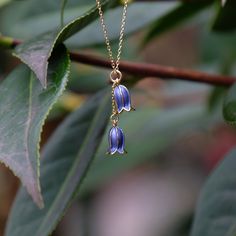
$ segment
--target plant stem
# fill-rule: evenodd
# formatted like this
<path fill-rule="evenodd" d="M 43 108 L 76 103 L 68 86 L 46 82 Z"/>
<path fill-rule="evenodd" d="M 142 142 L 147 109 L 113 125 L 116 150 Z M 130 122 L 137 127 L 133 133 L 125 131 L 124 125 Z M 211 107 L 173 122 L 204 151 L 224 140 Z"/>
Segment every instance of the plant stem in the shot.
<path fill-rule="evenodd" d="M 120 63 L 119 67 L 122 72 L 132 75 L 149 77 L 155 77 L 163 79 L 176 79 L 195 82 L 203 83 L 212 85 L 225 86 L 229 86 L 236 82 L 236 77 L 230 76 L 216 75 L 210 74 L 203 72 L 185 69 L 181 69 L 173 67 L 159 65 L 153 64 L 141 63 L 137 63 L 125 61 Z M 100 67 L 111 69 L 110 63 L 109 61 L 97 56 L 85 54 L 83 54 L 76 52 L 70 52 L 70 56 L 72 61 L 84 64 Z M 0 36 L 0 46 L 7 48 L 12 49 L 19 44 L 22 43 L 20 40 L 12 39 L 4 36 Z"/>
<path fill-rule="evenodd" d="M 236 82 L 236 77 L 229 76 L 215 75 L 193 70 L 174 68 L 176 67 L 165 66 L 154 64 L 141 63 L 137 63 L 125 61 L 120 63 L 119 67 L 121 71 L 131 75 L 150 77 L 155 77 L 163 79 L 178 79 L 188 81 L 204 83 L 212 85 L 229 86 Z M 111 68 L 109 61 L 93 55 L 90 55 L 73 52 L 70 52 L 71 60 L 77 62 L 85 64 L 90 65 L 107 68 Z"/>

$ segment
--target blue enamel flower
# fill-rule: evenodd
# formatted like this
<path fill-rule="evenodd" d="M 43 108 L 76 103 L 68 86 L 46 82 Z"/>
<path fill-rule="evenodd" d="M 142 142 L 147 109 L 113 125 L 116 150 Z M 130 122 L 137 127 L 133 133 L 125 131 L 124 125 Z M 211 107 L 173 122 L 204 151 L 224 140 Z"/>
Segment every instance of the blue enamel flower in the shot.
<path fill-rule="evenodd" d="M 109 134 L 108 140 L 109 142 L 109 147 L 108 154 L 110 154 L 112 155 L 116 153 L 117 152 L 121 154 L 124 154 L 126 152 L 125 149 L 125 139 L 124 134 L 122 130 L 122 129 L 117 126 L 115 126 L 110 129 Z"/>
<path fill-rule="evenodd" d="M 128 111 L 132 110 L 133 108 L 131 106 L 131 100 L 130 95 L 128 90 L 125 86 L 121 85 L 117 85 L 114 90 L 114 96 L 118 112 L 119 113 L 121 113 L 123 110 Z"/>

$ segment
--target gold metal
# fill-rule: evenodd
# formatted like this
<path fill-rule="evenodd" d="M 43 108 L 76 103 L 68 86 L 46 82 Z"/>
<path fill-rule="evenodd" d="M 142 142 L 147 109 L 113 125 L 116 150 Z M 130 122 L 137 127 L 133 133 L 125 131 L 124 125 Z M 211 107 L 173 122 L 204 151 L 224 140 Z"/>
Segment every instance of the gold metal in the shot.
<path fill-rule="evenodd" d="M 119 84 L 122 78 L 122 73 L 117 69 L 116 69 L 112 71 L 111 70 L 110 77 L 111 82 L 118 84 Z"/>
<path fill-rule="evenodd" d="M 117 85 L 117 84 L 115 81 L 112 86 L 111 98 L 112 100 L 112 114 L 110 118 L 113 126 L 117 126 L 119 120 L 119 116 L 116 105 L 114 93 L 114 90 Z"/>
<path fill-rule="evenodd" d="M 113 69 L 114 70 L 119 70 L 119 67 L 122 50 L 123 43 L 124 33 L 125 28 L 127 11 L 128 3 L 129 0 L 124 0 L 124 6 L 122 16 L 120 31 L 119 42 L 118 47 L 116 60 L 114 59 L 112 49 L 110 44 L 110 40 L 109 40 L 107 28 L 104 20 L 104 16 L 101 5 L 100 0 L 96 0 L 97 6 L 99 12 L 100 20 L 102 28 L 104 35 L 105 41 L 107 48 L 108 54 L 111 62 L 111 66 Z"/>
<path fill-rule="evenodd" d="M 116 60 L 114 58 L 113 53 L 108 35 L 108 32 L 107 27 L 105 23 L 104 16 L 101 5 L 100 0 L 96 0 L 98 10 L 101 24 L 104 35 L 105 42 L 107 47 L 108 54 L 111 62 L 112 71 L 110 74 L 110 79 L 113 84 L 112 87 L 111 97 L 112 99 L 112 114 L 110 117 L 111 122 L 114 127 L 117 126 L 119 119 L 119 113 L 118 113 L 116 104 L 115 99 L 114 91 L 116 86 L 118 86 L 122 78 L 122 74 L 119 70 L 119 67 L 122 50 L 124 34 L 125 27 L 128 3 L 129 0 L 122 0 L 124 1 L 124 5 L 121 22 L 120 31 L 119 41 Z"/>

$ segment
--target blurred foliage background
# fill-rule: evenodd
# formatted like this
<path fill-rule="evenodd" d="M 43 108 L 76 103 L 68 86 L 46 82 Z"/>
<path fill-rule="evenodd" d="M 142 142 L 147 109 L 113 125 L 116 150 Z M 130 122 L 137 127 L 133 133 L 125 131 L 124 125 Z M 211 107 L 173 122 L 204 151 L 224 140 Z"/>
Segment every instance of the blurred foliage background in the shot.
<path fill-rule="evenodd" d="M 223 98 L 226 92 L 225 88 L 175 80 L 166 81 L 156 78 L 144 78 L 132 87 L 131 94 L 137 111 L 122 116 L 121 125 L 125 131 L 128 155 L 120 157 L 107 157 L 104 153 L 108 142 L 105 136 L 90 170 L 83 183 L 79 198 L 75 200 L 53 235 L 58 236 L 77 236 L 82 235 L 95 236 L 184 236 L 189 235 L 199 193 L 207 177 L 217 164 L 236 143 L 236 134 L 234 128 L 224 123 L 222 113 Z M 234 30 L 236 26 L 235 3 L 230 0 L 223 9 L 218 1 L 211 1 L 198 4 L 191 3 L 185 4 L 175 1 L 134 1 L 129 7 L 123 59 L 200 70 L 228 75 L 235 72 L 236 47 Z M 33 0 L 17 1 L 0 0 L 0 34 L 25 40 L 54 28 L 60 19 L 60 1 Z M 65 116 L 82 105 L 90 95 L 107 86 L 108 71 L 79 64 L 73 64 L 67 90 L 50 114 L 43 131 L 42 146 Z M 103 37 L 98 21 L 96 21 L 65 42 L 70 49 L 106 55 Z M 0 235 L 3 235 L 8 214 L 19 184 L 17 179 L 5 166 L 0 165 Z M 90 0 L 69 0 L 65 12 L 66 22 L 86 11 L 96 1 Z M 119 31 L 120 7 L 107 11 L 106 20 L 115 49 Z M 10 70 L 20 62 L 11 56 L 11 52 L 0 48 L 0 78 L 3 79 Z"/>

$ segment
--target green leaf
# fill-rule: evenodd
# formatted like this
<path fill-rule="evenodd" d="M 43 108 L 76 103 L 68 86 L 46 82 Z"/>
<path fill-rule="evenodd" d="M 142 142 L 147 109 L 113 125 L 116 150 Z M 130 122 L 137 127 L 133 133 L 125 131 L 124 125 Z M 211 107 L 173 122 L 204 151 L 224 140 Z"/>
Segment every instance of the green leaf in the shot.
<path fill-rule="evenodd" d="M 236 197 L 235 199 L 236 191 L 236 173 L 235 169 L 236 163 L 236 149 L 233 149 L 225 158 L 209 177 L 203 189 L 198 203 L 192 231 L 191 236 L 235 236 L 236 232 Z"/>
<path fill-rule="evenodd" d="M 81 189 L 81 194 L 85 195 L 97 190 L 102 186 L 126 171 L 130 169 L 143 164 L 153 158 L 157 161 L 160 161 L 160 153 L 167 149 L 176 139 L 193 130 L 207 129 L 217 122 L 218 118 L 216 119 L 211 116 L 207 116 L 204 108 L 197 106 L 192 107 L 188 107 L 164 110 L 155 108 L 140 108 L 133 112 L 122 114 L 122 118 L 120 121 L 120 125 L 125 133 L 126 141 L 126 149 L 128 153 L 126 158 L 118 157 L 112 158 L 104 158 L 104 150 L 107 146 L 107 137 L 105 136 L 91 168 L 91 174 L 87 176 Z"/>
<path fill-rule="evenodd" d="M 26 40 L 48 31 L 55 29 L 58 25 L 60 12 L 55 8 L 53 4 L 48 3 L 48 7 L 43 7 L 40 0 L 40 7 L 35 7 L 38 2 L 35 3 L 21 16 L 14 19 L 7 17 L 11 15 L 15 16 L 16 12 L 22 5 L 26 5 L 26 2 L 19 4 L 14 3 L 2 12 L 0 12 L 0 31 L 2 31 L 4 35 L 9 35 L 16 38 L 26 39 Z M 134 2 L 128 6 L 127 22 L 125 32 L 125 36 L 129 35 L 148 26 L 152 22 L 159 16 L 165 13 L 177 5 L 175 2 L 144 2 L 146 3 L 138 2 Z M 81 31 L 66 41 L 67 45 L 74 48 L 87 47 L 93 45 L 104 44 L 104 37 L 102 33 L 99 20 L 96 20 Z M 116 19 L 121 19 L 121 7 L 116 7 L 115 9 L 111 9 L 105 13 L 105 19 L 109 33 L 110 40 L 116 40 L 119 38 L 120 26 L 120 21 Z M 87 2 L 86 5 L 81 5 L 81 1 L 77 1 L 77 6 L 73 1 L 69 1 L 64 12 L 64 18 L 67 23 L 89 10 L 91 6 L 91 1 Z M 29 9 L 35 14 L 28 14 Z M 20 11 L 25 11 L 26 6 Z M 37 31 L 33 30 L 37 28 Z M 93 4 L 95 1 L 92 1 Z"/>
<path fill-rule="evenodd" d="M 207 1 L 202 0 L 204 1 L 199 1 L 188 3 L 183 3 L 178 6 L 174 9 L 166 14 L 160 17 L 155 21 L 150 29 L 147 33 L 143 41 L 143 45 L 147 44 L 149 42 L 156 37 L 170 30 L 179 25 L 203 10 L 204 9 L 212 4 L 212 1 L 206 0 Z"/>
<path fill-rule="evenodd" d="M 59 26 L 61 6 L 58 2 L 58 0 L 53 0 L 49 1 L 45 0 L 37 1 L 39 0 L 32 0 L 28 1 L 13 1 L 5 7 L 0 9 L 0 31 L 5 35 L 9 35 L 16 38 L 29 39 L 35 36 L 43 33 L 47 31 L 52 30 Z M 69 21 L 70 21 L 79 16 L 84 14 L 87 11 L 93 6 L 94 2 L 93 0 L 69 0 L 66 8 L 76 9 L 77 13 L 72 16 Z M 24 31 L 18 30 L 20 28 Z M 40 27 L 36 28 L 39 24 Z M 37 29 L 37 31 L 33 30 L 37 28 Z M 32 22 L 32 25 L 29 23 Z M 9 18 L 9 14 L 11 17 Z"/>
<path fill-rule="evenodd" d="M 43 150 L 42 155 L 41 175 L 42 191 L 45 202 L 45 208 L 40 210 L 31 202 L 25 191 L 21 188 L 17 196 L 12 209 L 8 223 L 5 236 L 17 236 L 21 235 L 28 236 L 49 236 L 54 229 L 73 199 L 77 194 L 82 181 L 86 174 L 95 154 L 97 148 L 100 142 L 109 119 L 110 111 L 110 95 L 99 93 L 94 96 L 91 100 L 84 104 L 84 106 L 73 113 L 62 123 L 52 136 Z"/>
<path fill-rule="evenodd" d="M 223 108 L 223 114 L 224 118 L 228 123 L 235 124 L 236 122 L 236 84 L 234 84 L 229 90 L 225 98 Z"/>
<path fill-rule="evenodd" d="M 236 1 L 234 0 L 227 0 L 227 1 L 224 6 L 224 7 L 219 6 L 219 10 L 215 21 L 212 28 L 214 31 L 225 32 L 232 31 L 236 29 L 236 16 L 235 12 L 236 6 Z"/>
<path fill-rule="evenodd" d="M 144 3 L 138 2 L 134 2 L 128 6 L 127 15 L 127 21 L 125 31 L 125 37 L 136 32 L 149 27 L 149 24 L 153 22 L 158 16 L 165 13 L 177 5 L 173 1 L 172 3 L 148 2 Z M 96 21 L 82 31 L 78 37 L 74 36 L 67 41 L 68 45 L 75 48 L 80 47 L 84 47 L 86 46 L 104 44 L 104 37 L 101 30 L 100 22 Z M 112 41 L 119 39 L 120 25 L 120 21 L 116 19 L 121 19 L 121 7 L 117 7 L 119 8 L 112 9 L 107 12 L 105 16 L 107 28 L 109 29 L 109 39 Z M 90 37 L 91 34 L 94 37 Z"/>
<path fill-rule="evenodd" d="M 15 51 L 15 55 L 19 58 L 26 64 L 27 64 L 36 75 L 39 80 L 45 89 L 47 85 L 47 76 L 48 61 L 55 46 L 59 44 L 67 39 L 85 27 L 90 23 L 95 20 L 98 16 L 97 10 L 96 6 L 81 16 L 72 21 L 60 29 L 57 29 L 51 32 L 43 34 L 34 39 L 28 41 L 18 46 Z M 104 11 L 105 10 L 115 4 L 116 0 L 103 0 L 101 4 Z"/>
<path fill-rule="evenodd" d="M 39 146 L 41 130 L 48 113 L 52 106 L 57 100 L 65 88 L 69 73 L 69 57 L 64 46 L 60 45 L 55 51 L 49 63 L 48 80 L 48 87 L 45 91 L 31 71 L 24 65 L 18 67 L 0 84 L 0 127 L 1 131 L 0 142 L 0 160 L 8 166 L 21 180 L 36 203 L 41 207 L 43 206 L 43 202 L 40 191 L 39 176 Z"/>

